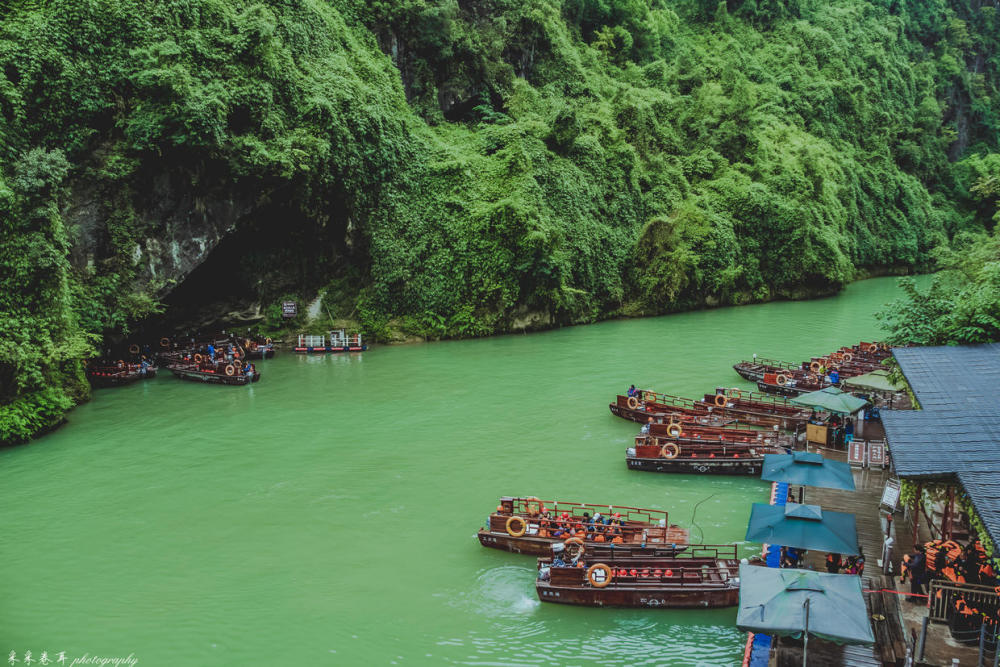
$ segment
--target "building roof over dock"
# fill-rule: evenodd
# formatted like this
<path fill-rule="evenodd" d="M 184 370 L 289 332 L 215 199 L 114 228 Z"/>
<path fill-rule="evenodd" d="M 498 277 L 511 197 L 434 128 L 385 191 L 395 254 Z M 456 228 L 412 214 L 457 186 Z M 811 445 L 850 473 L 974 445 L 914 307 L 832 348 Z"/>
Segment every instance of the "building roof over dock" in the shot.
<path fill-rule="evenodd" d="M 976 413 L 991 403 L 993 412 L 1000 410 L 1000 401 L 998 391 L 1000 384 L 1000 343 L 980 345 L 927 347 L 893 348 L 892 352 L 921 406 L 925 410 L 955 408 Z"/>
<path fill-rule="evenodd" d="M 893 353 L 922 408 L 918 411 L 882 411 L 882 417 L 896 472 L 902 478 L 960 482 L 995 543 L 1000 537 L 1000 472 L 997 468 L 1000 457 L 1000 344 L 965 346 L 894 348 Z"/>

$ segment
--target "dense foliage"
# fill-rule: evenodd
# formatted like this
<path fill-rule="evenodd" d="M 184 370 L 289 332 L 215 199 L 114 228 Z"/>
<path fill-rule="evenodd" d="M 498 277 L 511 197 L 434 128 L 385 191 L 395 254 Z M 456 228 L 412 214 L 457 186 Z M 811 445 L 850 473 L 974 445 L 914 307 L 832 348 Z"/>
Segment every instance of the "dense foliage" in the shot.
<path fill-rule="evenodd" d="M 997 9 L 974 0 L 687 1 L 635 0 L 354 0 L 283 2 L 200 0 L 15 0 L 0 7 L 0 202 L 4 215 L 0 254 L 0 441 L 20 440 L 48 425 L 84 393 L 79 366 L 94 336 L 123 331 L 156 308 L 172 280 L 146 270 L 150 239 L 169 238 L 170 227 L 148 199 L 167 175 L 193 193 L 197 206 L 221 197 L 246 204 L 233 236 L 269 234 L 267 243 L 240 247 L 237 270 L 254 275 L 255 297 L 271 308 L 286 293 L 310 297 L 324 284 L 332 317 L 356 317 L 376 336 L 392 324 L 417 335 L 461 336 L 711 305 L 829 293 L 866 272 L 904 271 L 929 264 L 932 249 L 992 228 L 988 188 L 996 187 L 998 34 Z"/>

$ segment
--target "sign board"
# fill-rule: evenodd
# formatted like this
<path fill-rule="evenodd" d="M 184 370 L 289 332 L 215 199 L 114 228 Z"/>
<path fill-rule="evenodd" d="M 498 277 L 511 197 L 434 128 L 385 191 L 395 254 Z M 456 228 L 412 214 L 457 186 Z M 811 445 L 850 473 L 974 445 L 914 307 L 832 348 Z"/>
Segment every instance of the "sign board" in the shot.
<path fill-rule="evenodd" d="M 823 445 L 828 445 L 828 428 L 824 425 L 820 425 L 809 423 L 806 429 L 807 441 Z"/>
<path fill-rule="evenodd" d="M 847 447 L 847 460 L 850 466 L 855 466 L 864 467 L 866 462 L 866 445 L 865 441 L 853 440 Z"/>
<path fill-rule="evenodd" d="M 883 441 L 869 441 L 868 449 L 869 449 L 868 455 L 869 467 L 875 467 L 884 468 L 888 462 L 885 455 L 885 446 Z"/>
<path fill-rule="evenodd" d="M 282 304 L 282 314 L 283 318 L 293 318 L 297 316 L 297 302 L 293 301 L 283 301 Z"/>
<path fill-rule="evenodd" d="M 901 485 L 899 480 L 889 479 L 886 483 L 880 503 L 880 506 L 891 513 L 896 511 L 900 496 Z"/>

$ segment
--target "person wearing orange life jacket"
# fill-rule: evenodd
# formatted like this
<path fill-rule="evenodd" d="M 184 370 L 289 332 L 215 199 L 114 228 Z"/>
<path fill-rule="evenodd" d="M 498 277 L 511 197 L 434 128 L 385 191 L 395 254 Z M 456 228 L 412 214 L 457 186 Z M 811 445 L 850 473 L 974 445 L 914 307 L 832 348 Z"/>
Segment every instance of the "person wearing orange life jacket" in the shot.
<path fill-rule="evenodd" d="M 839 573 L 842 565 L 840 554 L 830 553 L 826 557 L 826 561 L 825 565 L 828 573 Z"/>

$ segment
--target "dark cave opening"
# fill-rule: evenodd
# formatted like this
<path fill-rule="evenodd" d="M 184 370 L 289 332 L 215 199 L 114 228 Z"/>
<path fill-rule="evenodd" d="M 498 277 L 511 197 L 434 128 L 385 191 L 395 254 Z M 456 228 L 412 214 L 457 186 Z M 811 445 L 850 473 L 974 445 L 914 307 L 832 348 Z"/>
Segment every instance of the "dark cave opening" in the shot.
<path fill-rule="evenodd" d="M 264 320 L 267 306 L 279 302 L 283 296 L 293 294 L 305 298 L 312 298 L 332 279 L 351 266 L 349 247 L 345 239 L 346 217 L 323 224 L 288 210 L 287 206 L 273 205 L 257 211 L 222 239 L 201 264 L 194 269 L 161 300 L 165 311 L 141 323 L 136 333 L 144 339 L 154 339 L 176 332 L 214 331 L 235 327 L 255 327 Z"/>

